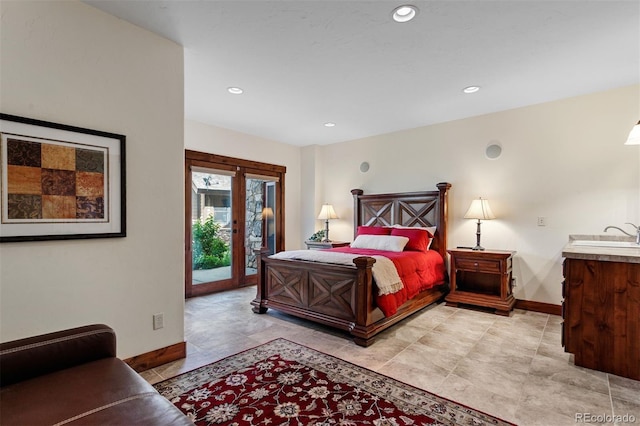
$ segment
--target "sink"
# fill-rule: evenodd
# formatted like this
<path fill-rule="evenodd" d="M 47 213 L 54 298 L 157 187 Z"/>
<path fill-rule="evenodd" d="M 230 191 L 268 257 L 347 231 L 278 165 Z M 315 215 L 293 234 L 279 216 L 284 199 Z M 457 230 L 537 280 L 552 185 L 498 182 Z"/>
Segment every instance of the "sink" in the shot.
<path fill-rule="evenodd" d="M 598 247 L 621 248 L 640 248 L 640 246 L 634 242 L 628 241 L 618 241 L 596 240 L 575 240 L 570 243 L 575 246 L 587 246 Z"/>

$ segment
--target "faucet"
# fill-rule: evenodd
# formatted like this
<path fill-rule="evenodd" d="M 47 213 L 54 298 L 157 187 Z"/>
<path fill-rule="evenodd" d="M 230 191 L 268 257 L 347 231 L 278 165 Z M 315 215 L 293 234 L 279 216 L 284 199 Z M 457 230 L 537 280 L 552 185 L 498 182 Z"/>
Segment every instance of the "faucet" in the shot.
<path fill-rule="evenodd" d="M 625 224 L 633 226 L 635 229 L 636 233 L 635 238 L 636 236 L 636 244 L 640 245 L 640 226 L 636 226 L 635 224 L 626 222 Z M 633 237 L 634 235 L 625 231 L 625 230 L 615 226 L 607 226 L 604 230 L 604 232 L 608 232 L 606 231 L 611 228 L 616 229 L 629 236 Z"/>

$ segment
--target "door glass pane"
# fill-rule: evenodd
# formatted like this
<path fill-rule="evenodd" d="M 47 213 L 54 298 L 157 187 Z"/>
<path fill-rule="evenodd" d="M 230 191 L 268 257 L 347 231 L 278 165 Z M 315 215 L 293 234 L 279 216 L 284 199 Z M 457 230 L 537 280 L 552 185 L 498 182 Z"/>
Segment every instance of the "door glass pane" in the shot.
<path fill-rule="evenodd" d="M 213 282 L 232 278 L 231 250 L 232 246 L 231 231 L 232 212 L 231 195 L 232 176 L 213 173 L 200 170 L 191 172 L 192 182 L 191 192 L 192 206 L 192 257 L 193 277 L 192 281 L 194 285 Z"/>
<path fill-rule="evenodd" d="M 275 214 L 276 210 L 275 201 L 275 182 L 262 179 L 246 178 L 246 215 L 245 246 L 245 272 L 247 276 L 256 275 L 257 269 L 255 250 L 264 247 L 268 247 L 271 254 L 275 253 Z"/>
<path fill-rule="evenodd" d="M 266 244 L 262 244 L 269 248 L 269 254 L 274 254 L 276 250 L 275 244 L 276 238 L 276 220 L 275 213 L 276 209 L 275 200 L 276 200 L 275 195 L 276 187 L 275 182 L 267 182 L 266 185 L 265 209 L 263 212 L 264 225 L 266 230 L 265 235 Z"/>

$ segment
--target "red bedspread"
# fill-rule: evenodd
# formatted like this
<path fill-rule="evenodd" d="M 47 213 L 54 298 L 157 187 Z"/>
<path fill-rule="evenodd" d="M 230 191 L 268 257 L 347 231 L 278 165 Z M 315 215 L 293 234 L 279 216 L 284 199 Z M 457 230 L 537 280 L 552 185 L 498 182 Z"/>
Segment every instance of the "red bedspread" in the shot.
<path fill-rule="evenodd" d="M 354 249 L 350 247 L 333 248 L 332 251 L 356 254 L 367 256 L 382 255 L 392 260 L 404 285 L 403 289 L 395 293 L 376 297 L 376 305 L 381 309 L 385 316 L 390 316 L 396 313 L 399 307 L 422 291 L 428 289 L 445 282 L 445 267 L 443 257 L 433 249 L 426 252 L 416 251 L 393 252 L 367 249 Z"/>

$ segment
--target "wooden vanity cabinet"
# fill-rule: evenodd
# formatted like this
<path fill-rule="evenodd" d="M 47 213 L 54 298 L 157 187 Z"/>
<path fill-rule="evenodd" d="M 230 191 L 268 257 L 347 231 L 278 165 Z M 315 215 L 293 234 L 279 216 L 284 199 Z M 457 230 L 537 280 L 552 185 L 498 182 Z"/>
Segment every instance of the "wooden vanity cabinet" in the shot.
<path fill-rule="evenodd" d="M 606 372 L 640 381 L 640 263 L 635 263 L 589 260 L 566 258 L 563 264 L 563 334 L 562 338 L 565 351 L 575 355 L 575 365 Z"/>

